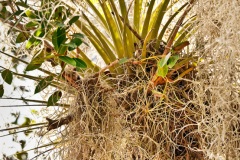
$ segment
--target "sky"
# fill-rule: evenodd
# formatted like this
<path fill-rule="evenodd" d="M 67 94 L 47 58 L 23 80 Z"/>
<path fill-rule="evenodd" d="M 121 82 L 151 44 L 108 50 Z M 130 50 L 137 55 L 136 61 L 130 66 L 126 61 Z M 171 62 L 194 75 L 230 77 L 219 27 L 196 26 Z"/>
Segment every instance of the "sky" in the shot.
<path fill-rule="evenodd" d="M 17 123 L 21 124 L 25 121 L 24 117 L 28 117 L 38 122 L 42 121 L 40 116 L 32 114 L 32 110 L 40 111 L 41 107 L 20 107 L 17 105 L 24 105 L 25 103 L 21 101 L 17 100 L 4 99 L 0 99 L 0 130 L 7 128 L 7 124 L 10 124 L 10 128 L 15 126 L 10 123 L 14 122 L 15 118 L 10 113 L 16 113 L 20 112 L 20 117 Z M 0 84 L 4 84 L 4 94 L 3 98 L 13 97 L 18 98 L 24 97 L 30 99 L 42 99 L 41 95 L 39 94 L 34 95 L 34 91 L 36 84 L 31 80 L 21 80 L 15 77 L 13 79 L 12 86 L 3 81 L 2 77 L 0 75 Z M 0 154 L 0 159 L 2 159 L 2 154 L 12 155 L 16 153 L 16 151 L 21 151 L 21 147 L 19 143 L 13 141 L 14 136 L 10 135 L 8 136 L 0 137 Z M 17 135 L 16 141 L 24 140 L 28 141 L 25 149 L 30 149 L 36 147 L 37 143 L 34 133 L 27 137 L 22 133 Z M 7 57 L 0 53 L 0 65 L 13 71 L 12 63 L 11 59 L 7 58 Z M 6 44 L 7 42 L 3 40 L 6 35 L 6 30 L 0 22 L 0 51 L 5 46 L 7 50 Z M 16 68 L 19 72 L 23 71 L 26 66 L 21 64 Z M 18 86 L 25 86 L 28 92 L 23 92 Z M 4 132 L 0 132 L 0 136 L 8 134 L 10 132 L 6 131 Z M 31 151 L 29 157 L 31 157 L 35 154 Z M 16 105 L 15 107 L 5 107 L 3 106 Z M 37 71 L 32 73 L 37 74 Z M 16 89 L 13 89 L 15 85 Z"/>

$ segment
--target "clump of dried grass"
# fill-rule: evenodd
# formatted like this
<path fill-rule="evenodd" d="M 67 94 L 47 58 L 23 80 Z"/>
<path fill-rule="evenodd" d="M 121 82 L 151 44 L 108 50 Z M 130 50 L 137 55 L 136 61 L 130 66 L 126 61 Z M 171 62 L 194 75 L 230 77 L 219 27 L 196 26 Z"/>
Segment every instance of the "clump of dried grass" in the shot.
<path fill-rule="evenodd" d="M 74 101 L 68 111 L 72 119 L 64 131 L 63 141 L 60 146 L 63 149 L 59 151 L 63 159 L 236 159 L 240 157 L 239 148 L 240 109 L 239 104 L 239 92 L 240 88 L 239 73 L 239 39 L 240 29 L 238 24 L 239 20 L 238 14 L 240 9 L 238 0 L 234 0 L 230 3 L 223 0 L 216 1 L 204 0 L 199 0 L 195 11 L 198 13 L 199 25 L 196 46 L 196 53 L 203 59 L 198 65 L 197 71 L 193 71 L 183 79 L 178 80 L 177 82 L 160 85 L 153 89 L 156 94 L 149 90 L 149 74 L 141 65 L 131 64 L 123 64 L 121 67 L 127 71 L 130 65 L 133 74 L 125 73 L 116 77 L 93 75 L 86 76 L 77 83 L 79 87 Z M 181 69 L 177 74 L 181 74 Z M 187 69 L 183 68 L 182 72 Z"/>
<path fill-rule="evenodd" d="M 198 131 L 202 138 L 202 144 L 201 142 L 202 149 L 205 154 L 207 159 L 238 159 L 240 156 L 240 105 L 239 107 L 240 101 L 239 95 L 240 87 L 240 50 L 239 46 L 240 42 L 240 27 L 239 23 L 240 19 L 239 12 L 240 14 L 240 2 L 236 0 L 229 1 L 223 0 L 214 1 L 210 0 L 199 0 L 197 10 L 199 22 L 198 39 L 198 48 L 197 52 L 201 56 L 203 60 L 198 67 L 198 77 L 199 83 L 196 83 L 195 88 L 195 99 L 200 108 L 202 119 L 199 123 L 199 129 Z"/>
<path fill-rule="evenodd" d="M 96 74 L 87 76 L 78 82 L 78 93 L 73 104 L 68 110 L 73 120 L 68 125 L 65 136 L 66 142 L 61 144 L 63 148 L 61 153 L 64 159 L 147 159 L 183 159 L 181 158 L 201 159 L 203 155 L 201 151 L 194 150 L 194 148 L 200 150 L 200 135 L 196 132 L 198 128 L 197 123 L 201 117 L 199 108 L 190 102 L 193 96 L 191 88 L 191 80 L 195 75 L 195 71 L 191 72 L 186 79 L 181 79 L 173 83 L 169 83 L 155 87 L 153 92 L 149 88 L 149 73 L 140 65 L 129 62 L 121 66 L 126 72 L 116 77 L 112 76 L 100 76 Z M 133 73 L 127 72 L 130 67 Z"/>

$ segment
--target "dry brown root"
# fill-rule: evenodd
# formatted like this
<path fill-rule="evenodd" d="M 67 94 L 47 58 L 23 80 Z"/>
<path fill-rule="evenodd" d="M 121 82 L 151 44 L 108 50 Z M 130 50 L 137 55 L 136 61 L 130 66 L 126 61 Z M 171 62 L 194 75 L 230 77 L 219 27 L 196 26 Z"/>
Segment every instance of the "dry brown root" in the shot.
<path fill-rule="evenodd" d="M 191 89 L 191 81 L 181 79 L 173 83 L 167 83 L 152 88 L 163 95 L 162 97 L 149 90 L 149 75 L 140 64 L 132 64 L 127 66 L 123 64 L 122 67 L 131 67 L 132 74 L 125 73 L 115 78 L 107 76 L 102 72 L 96 76 L 85 77 L 78 82 L 78 92 L 74 102 L 69 109 L 70 119 L 68 116 L 58 120 L 49 120 L 49 130 L 61 126 L 59 125 L 67 124 L 65 143 L 61 144 L 68 147 L 64 150 L 63 157 L 67 159 L 138 159 L 136 158 L 145 159 L 187 159 L 195 157 L 195 159 L 203 159 L 200 143 L 202 137 L 197 133 L 198 127 L 197 123 L 200 117 L 197 104 L 188 103 L 193 96 Z M 189 75 L 189 78 L 194 78 Z"/>

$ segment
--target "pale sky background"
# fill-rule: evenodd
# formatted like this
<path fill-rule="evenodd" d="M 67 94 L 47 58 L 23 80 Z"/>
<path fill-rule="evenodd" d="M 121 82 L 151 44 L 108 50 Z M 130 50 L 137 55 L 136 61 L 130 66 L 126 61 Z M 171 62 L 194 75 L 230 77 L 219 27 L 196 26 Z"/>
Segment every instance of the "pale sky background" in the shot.
<path fill-rule="evenodd" d="M 20 80 L 17 78 L 13 76 L 13 80 L 12 85 L 10 85 L 4 82 L 1 76 L 0 77 L 0 84 L 4 84 L 4 94 L 3 98 L 11 97 L 20 98 L 21 98 L 22 95 L 24 98 L 33 99 L 42 99 L 42 97 L 38 94 L 34 95 L 34 91 L 36 84 L 31 80 Z M 31 109 L 37 110 L 39 111 L 42 107 L 37 106 L 35 107 L 0 107 L 0 130 L 8 127 L 5 125 L 12 122 L 16 119 L 10 114 L 20 112 L 20 117 L 18 123 L 20 124 L 24 122 L 24 117 L 28 117 L 38 122 L 40 122 L 39 118 L 41 118 L 36 115 L 31 114 Z M 8 135 L 10 136 L 0 137 L 0 159 L 2 159 L 2 154 L 11 155 L 15 154 L 17 150 L 18 151 L 21 151 L 21 147 L 19 143 L 15 142 L 13 142 L 13 135 Z M 30 134 L 30 136 L 26 137 L 23 132 L 16 135 L 18 136 L 16 140 L 18 141 L 22 140 L 26 140 L 27 142 L 26 147 L 23 149 L 28 149 L 35 148 L 37 143 L 36 142 L 36 138 L 34 138 L 34 134 Z M 5 56 L 0 53 L 0 66 L 3 66 L 13 71 L 11 59 Z M 9 100 L 0 99 L 0 106 L 17 105 L 22 105 L 26 104 L 21 101 L 17 100 Z M 5 46 L 7 42 L 2 38 L 6 36 L 6 28 L 4 28 L 2 23 L 0 22 L 0 49 L 2 52 L 2 48 Z M 18 87 L 15 91 L 13 85 L 17 87 L 21 86 L 25 86 L 28 91 L 29 89 L 29 92 L 25 92 L 21 91 Z M 22 71 L 26 68 L 25 67 L 22 63 L 18 63 L 20 64 L 18 68 L 17 69 L 18 71 Z M 4 132 L 0 132 L 0 136 L 5 135 L 9 133 L 8 131 Z M 30 152 L 29 158 L 33 157 L 33 152 Z M 38 72 L 33 72 L 29 74 L 35 73 L 36 75 Z M 9 51 L 5 51 L 8 52 L 9 54 Z M 14 127 L 14 125 L 11 126 Z"/>

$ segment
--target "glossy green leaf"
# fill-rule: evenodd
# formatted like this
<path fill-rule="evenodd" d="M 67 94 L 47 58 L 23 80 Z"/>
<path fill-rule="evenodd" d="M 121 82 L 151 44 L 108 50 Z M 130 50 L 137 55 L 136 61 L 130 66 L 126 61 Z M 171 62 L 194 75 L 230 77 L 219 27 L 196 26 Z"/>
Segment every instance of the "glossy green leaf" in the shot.
<path fill-rule="evenodd" d="M 56 105 L 57 101 L 59 101 L 59 100 L 62 96 L 62 92 L 61 91 L 57 91 L 53 93 L 48 99 L 47 106 L 51 106 Z"/>
<path fill-rule="evenodd" d="M 71 36 L 74 38 L 78 38 L 80 39 L 84 38 L 84 35 L 80 33 L 75 33 Z"/>
<path fill-rule="evenodd" d="M 36 15 L 32 12 L 34 11 L 32 11 L 28 9 L 28 10 L 25 11 L 25 13 L 27 16 L 28 17 L 32 19 L 36 18 Z"/>
<path fill-rule="evenodd" d="M 69 22 L 70 27 L 73 23 L 75 23 L 79 18 L 79 16 L 75 16 L 72 18 L 71 19 Z"/>
<path fill-rule="evenodd" d="M 33 45 L 36 40 L 36 38 L 32 37 L 31 37 L 26 44 L 25 48 L 26 46 L 26 49 L 30 49 L 32 45 Z"/>
<path fill-rule="evenodd" d="M 164 78 L 164 76 L 165 78 L 168 72 L 168 67 L 169 66 L 165 65 L 162 67 L 158 67 L 157 72 L 157 76 L 160 76 Z"/>
<path fill-rule="evenodd" d="M 59 56 L 59 59 L 68 64 L 73 65 L 71 66 L 76 66 L 76 61 L 73 59 L 67 56 Z"/>
<path fill-rule="evenodd" d="M 82 69 L 87 68 L 87 64 L 82 60 L 78 58 L 73 58 L 71 59 L 75 60 L 76 64 L 76 67 L 80 68 L 84 68 Z"/>
<path fill-rule="evenodd" d="M 71 40 L 71 42 L 77 44 L 75 45 L 80 46 L 81 45 L 83 41 L 79 38 L 75 38 Z"/>
<path fill-rule="evenodd" d="M 172 56 L 168 59 L 167 64 L 168 67 L 171 68 L 175 65 L 179 58 L 179 55 L 175 55 L 173 56 Z"/>
<path fill-rule="evenodd" d="M 59 59 L 66 63 L 79 68 L 87 68 L 87 64 L 82 60 L 78 58 L 71 58 L 67 56 L 60 56 Z"/>
<path fill-rule="evenodd" d="M 57 54 L 64 55 L 65 54 L 68 48 L 69 47 L 64 44 L 61 44 L 57 52 L 59 53 Z"/>
<path fill-rule="evenodd" d="M 34 36 L 39 37 L 43 37 L 44 35 L 44 30 L 40 28 L 38 29 L 34 32 Z"/>
<path fill-rule="evenodd" d="M 77 45 L 75 43 L 71 42 L 68 43 L 63 45 L 66 46 L 67 46 L 69 51 L 71 51 L 77 48 Z"/>
<path fill-rule="evenodd" d="M 61 27 L 58 27 L 53 33 L 52 38 L 52 42 L 54 46 L 54 48 L 57 52 L 61 44 L 63 44 L 66 40 L 66 29 Z"/>
<path fill-rule="evenodd" d="M 10 85 L 11 84 L 13 79 L 13 75 L 11 71 L 7 69 L 5 69 L 1 74 L 4 81 Z"/>
<path fill-rule="evenodd" d="M 33 58 L 30 63 L 33 64 L 42 64 L 45 60 L 45 55 L 43 50 L 42 52 L 41 52 L 33 57 Z"/>
<path fill-rule="evenodd" d="M 49 76 L 41 80 L 38 84 L 35 89 L 34 94 L 38 93 L 43 90 L 52 82 L 53 78 L 53 76 Z"/>
<path fill-rule="evenodd" d="M 0 86 L 0 97 L 2 97 L 4 93 L 4 87 L 2 83 Z"/>
<path fill-rule="evenodd" d="M 26 34 L 25 34 L 22 32 L 20 32 L 16 39 L 16 43 L 21 43 L 27 40 Z"/>
<path fill-rule="evenodd" d="M 44 54 L 44 52 L 41 52 L 41 53 L 34 57 L 33 58 L 29 64 L 27 66 L 25 70 L 26 71 L 31 71 L 37 69 L 41 66 L 45 59 Z"/>
<path fill-rule="evenodd" d="M 26 71 L 31 71 L 39 68 L 40 66 L 41 68 L 41 64 L 30 64 L 32 63 L 28 64 L 25 70 Z"/>
<path fill-rule="evenodd" d="M 68 50 L 71 51 L 75 49 L 82 44 L 82 40 L 78 38 L 75 38 L 71 40 L 70 43 L 71 46 L 68 47 Z"/>
<path fill-rule="evenodd" d="M 34 27 L 38 25 L 38 23 L 33 21 L 28 22 L 25 26 L 26 28 L 30 28 Z"/>
<path fill-rule="evenodd" d="M 170 59 L 171 53 L 168 53 L 166 56 L 161 59 L 158 63 L 158 67 L 160 67 L 160 68 L 167 64 L 169 57 Z"/>

